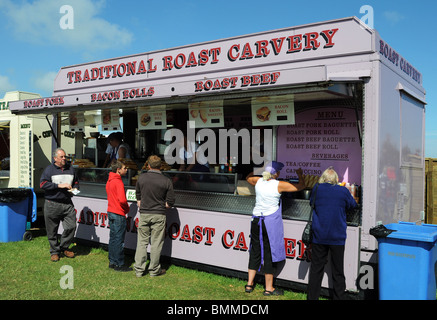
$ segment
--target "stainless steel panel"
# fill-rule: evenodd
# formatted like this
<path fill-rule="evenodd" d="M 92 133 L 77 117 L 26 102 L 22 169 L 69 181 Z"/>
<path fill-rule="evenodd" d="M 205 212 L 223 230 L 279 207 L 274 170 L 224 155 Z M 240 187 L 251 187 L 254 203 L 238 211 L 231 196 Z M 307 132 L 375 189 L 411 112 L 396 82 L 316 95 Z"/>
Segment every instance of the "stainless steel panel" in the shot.
<path fill-rule="evenodd" d="M 255 204 L 255 196 L 242 196 L 222 193 L 200 192 L 176 190 L 175 195 L 176 199 L 174 207 L 187 208 L 208 211 L 230 213 L 247 215 L 251 215 Z M 300 220 L 304 221 L 308 220 L 311 210 L 311 208 L 308 200 L 296 199 L 287 197 L 283 197 L 282 203 L 283 219 L 292 220 Z M 81 182 L 80 190 L 81 190 L 80 196 L 83 197 L 106 199 L 106 194 L 105 185 L 101 184 Z M 361 208 L 347 213 L 347 219 L 348 225 L 357 226 L 361 224 Z"/>

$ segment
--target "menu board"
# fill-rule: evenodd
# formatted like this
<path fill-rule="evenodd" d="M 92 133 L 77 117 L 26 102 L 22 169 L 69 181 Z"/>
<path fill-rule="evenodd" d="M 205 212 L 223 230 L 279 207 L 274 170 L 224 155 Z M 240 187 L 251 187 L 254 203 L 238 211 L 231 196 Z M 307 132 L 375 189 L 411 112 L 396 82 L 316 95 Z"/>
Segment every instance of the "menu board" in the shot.
<path fill-rule="evenodd" d="M 361 173 L 362 153 L 355 110 L 339 107 L 310 109 L 295 115 L 296 124 L 278 127 L 277 150 L 277 160 L 285 164 L 280 177 L 288 179 L 297 177 L 295 170 L 301 167 L 304 175 L 321 176 L 324 170 L 332 166 L 339 176 L 339 182 L 345 182 L 361 184 Z"/>
<path fill-rule="evenodd" d="M 252 125 L 255 126 L 278 125 L 291 125 L 295 123 L 294 106 L 294 95 L 283 95 L 281 96 L 257 97 L 253 97 L 251 105 L 252 109 Z"/>
<path fill-rule="evenodd" d="M 32 148 L 33 144 L 33 138 L 32 127 L 31 123 L 20 123 L 19 138 L 18 144 L 19 152 L 19 164 L 18 183 L 18 187 L 32 187 L 33 185 L 32 178 L 33 180 L 33 162 L 32 160 L 33 152 Z"/>
<path fill-rule="evenodd" d="M 102 129 L 105 131 L 109 131 L 120 130 L 119 114 L 119 110 L 117 109 L 105 109 L 101 111 L 101 113 Z"/>
<path fill-rule="evenodd" d="M 144 107 L 138 108 L 138 129 L 140 130 L 167 129 L 166 105 L 160 105 L 158 106 L 148 107 Z"/>
<path fill-rule="evenodd" d="M 83 110 L 78 112 L 70 112 L 69 115 L 69 127 L 70 131 L 75 132 L 82 132 L 84 131 L 85 119 Z"/>
<path fill-rule="evenodd" d="M 224 123 L 223 100 L 215 100 L 213 101 L 206 101 L 190 103 L 189 106 L 189 120 L 194 122 L 196 128 L 217 127 L 223 127 Z"/>

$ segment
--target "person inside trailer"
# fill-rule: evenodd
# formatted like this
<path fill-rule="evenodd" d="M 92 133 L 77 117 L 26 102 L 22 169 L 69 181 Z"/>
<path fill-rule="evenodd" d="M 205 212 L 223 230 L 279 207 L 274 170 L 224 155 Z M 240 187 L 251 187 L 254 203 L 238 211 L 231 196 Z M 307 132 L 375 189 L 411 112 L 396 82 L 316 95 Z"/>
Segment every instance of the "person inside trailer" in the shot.
<path fill-rule="evenodd" d="M 123 132 L 112 132 L 108 137 L 108 145 L 106 151 L 106 158 L 103 167 L 109 167 L 119 159 L 125 159 L 123 158 L 131 159 L 130 152 L 130 148 L 128 144 L 123 141 Z"/>
<path fill-rule="evenodd" d="M 190 141 L 184 135 L 183 145 L 180 149 L 179 153 L 179 157 L 185 161 L 179 168 L 179 171 L 206 172 L 210 172 L 207 158 L 203 154 L 202 146 L 200 146 L 194 141 Z"/>

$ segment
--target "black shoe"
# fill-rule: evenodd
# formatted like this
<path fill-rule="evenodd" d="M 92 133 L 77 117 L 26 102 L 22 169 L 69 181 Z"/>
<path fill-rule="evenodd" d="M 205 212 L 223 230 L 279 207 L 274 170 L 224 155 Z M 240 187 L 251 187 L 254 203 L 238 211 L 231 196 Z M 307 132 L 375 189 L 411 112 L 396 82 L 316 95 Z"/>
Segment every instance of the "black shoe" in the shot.
<path fill-rule="evenodd" d="M 245 285 L 245 291 L 246 293 L 250 293 L 253 292 L 255 285 L 247 285 L 249 284 Z"/>
<path fill-rule="evenodd" d="M 263 294 L 265 296 L 275 296 L 284 295 L 284 291 L 280 289 L 274 289 L 273 291 L 269 291 L 265 290 Z"/>
<path fill-rule="evenodd" d="M 109 267 L 110 269 L 114 269 L 116 266 L 117 265 L 113 264 L 109 263 Z"/>
<path fill-rule="evenodd" d="M 133 270 L 132 268 L 125 266 L 114 266 L 114 270 L 116 271 L 123 272 L 128 272 Z"/>

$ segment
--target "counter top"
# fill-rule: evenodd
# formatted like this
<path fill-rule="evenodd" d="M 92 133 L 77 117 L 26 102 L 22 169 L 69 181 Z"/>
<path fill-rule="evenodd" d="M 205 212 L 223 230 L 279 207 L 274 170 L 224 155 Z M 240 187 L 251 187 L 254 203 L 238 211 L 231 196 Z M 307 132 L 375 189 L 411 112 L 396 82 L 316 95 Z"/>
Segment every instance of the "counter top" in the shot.
<path fill-rule="evenodd" d="M 248 196 L 223 193 L 175 190 L 176 201 L 174 207 L 189 208 L 200 210 L 231 213 L 247 215 L 252 215 L 252 211 L 255 205 L 255 196 Z M 283 219 L 307 221 L 311 211 L 309 200 L 295 199 L 288 194 L 286 197 L 282 197 Z M 76 197 L 83 197 L 103 199 L 107 199 L 105 185 L 92 183 L 81 182 L 80 187 L 81 193 Z M 361 224 L 361 208 L 347 214 L 347 219 L 348 225 L 357 226 Z M 125 187 L 127 193 L 135 195 L 135 190 L 133 186 Z M 129 203 L 136 200 L 128 200 Z M 135 199 L 129 196 L 128 199 Z"/>

